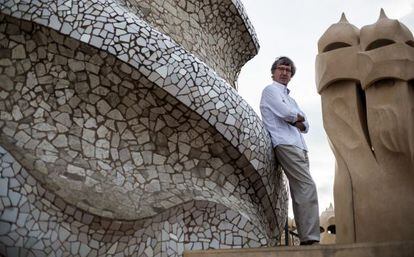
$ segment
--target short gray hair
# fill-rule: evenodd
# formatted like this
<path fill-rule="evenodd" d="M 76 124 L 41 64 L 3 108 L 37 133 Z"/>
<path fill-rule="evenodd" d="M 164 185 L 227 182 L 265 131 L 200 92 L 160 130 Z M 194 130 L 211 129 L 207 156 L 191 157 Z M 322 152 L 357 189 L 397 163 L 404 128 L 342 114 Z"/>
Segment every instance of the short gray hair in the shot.
<path fill-rule="evenodd" d="M 292 71 L 292 75 L 291 76 L 293 77 L 296 71 L 296 67 L 293 61 L 289 58 L 285 56 L 283 56 L 276 58 L 276 59 L 272 65 L 271 69 L 271 73 L 273 76 L 274 72 L 279 65 L 283 65 L 290 66 Z"/>

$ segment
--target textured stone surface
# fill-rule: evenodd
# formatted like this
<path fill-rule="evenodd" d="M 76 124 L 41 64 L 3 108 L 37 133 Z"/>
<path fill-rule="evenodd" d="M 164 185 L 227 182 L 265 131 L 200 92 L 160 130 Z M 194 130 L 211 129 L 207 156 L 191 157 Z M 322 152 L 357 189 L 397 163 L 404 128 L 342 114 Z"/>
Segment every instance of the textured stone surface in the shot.
<path fill-rule="evenodd" d="M 18 188 L 20 184 L 37 209 L 46 198 L 55 207 L 48 211 L 26 211 L 29 206 L 24 206 L 24 216 L 20 215 L 22 209 L 4 209 L 4 220 L 15 224 L 30 224 L 21 240 L 30 240 L 30 250 L 48 249 L 49 241 L 31 241 L 36 227 L 43 231 L 48 227 L 48 220 L 62 227 L 51 232 L 51 238 L 58 238 L 71 255 L 101 255 L 105 252 L 122 255 L 135 254 L 138 249 L 132 248 L 122 254 L 117 250 L 126 248 L 124 240 L 106 247 L 106 251 L 93 245 L 107 242 L 107 233 L 86 244 L 84 232 L 97 219 L 104 220 L 104 230 L 110 227 L 113 234 L 118 234 L 124 224 L 133 224 L 133 230 L 145 229 L 134 237 L 152 247 L 138 251 L 138 257 L 144 253 L 150 256 L 181 254 L 183 249 L 202 249 L 224 247 L 249 247 L 274 244 L 286 216 L 286 188 L 280 171 L 276 171 L 269 138 L 256 114 L 238 94 L 213 70 L 177 42 L 184 45 L 186 41 L 173 40 L 150 26 L 142 17 L 150 16 L 133 4 L 109 1 L 69 1 L 65 4 L 6 1 L 1 10 L 0 43 L 4 52 L 0 67 L 0 74 L 6 82 L 0 93 L 1 130 L 0 143 L 6 149 L 4 158 L 14 159 L 2 168 L 2 177 L 9 187 Z M 191 216 L 188 224 L 201 224 L 206 230 L 190 228 L 183 242 L 179 230 L 163 229 L 158 220 L 184 220 L 180 210 Z M 224 50 L 208 44 L 191 50 L 201 59 L 216 69 L 224 67 L 213 63 L 217 58 L 207 58 Z M 244 35 L 254 35 L 239 2 L 222 1 L 238 10 L 231 15 L 243 20 Z M 14 226 L 1 242 L 12 249 L 20 244 L 15 239 Z M 23 201 L 19 195 L 7 193 L 3 190 L 5 207 Z M 213 11 L 205 24 L 212 24 L 224 14 Z M 165 241 L 165 246 L 155 247 L 157 241 L 146 241 L 147 236 Z M 62 222 L 81 222 L 75 230 L 67 228 Z M 173 14 L 175 6 L 161 0 L 166 11 Z M 21 168 L 28 180 L 12 179 Z M 69 220 L 56 222 L 59 213 L 65 213 Z M 42 217 L 41 213 L 49 218 L 28 220 L 28 214 Z M 201 29 L 201 17 L 189 20 Z M 191 1 L 185 1 L 190 8 L 188 12 L 201 12 L 191 8 Z M 222 39 L 229 43 L 235 38 L 229 35 Z M 240 54 L 247 60 L 252 52 Z M 42 184 L 41 190 L 32 189 L 38 183 Z M 227 232 L 235 230 L 238 234 L 233 237 Z M 248 45 L 257 41 L 249 36 Z M 222 70 L 218 73 L 234 76 Z M 220 4 L 211 3 L 213 9 Z M 163 24 L 166 29 L 172 24 Z"/>
<path fill-rule="evenodd" d="M 359 29 L 347 21 L 344 15 L 338 23 L 334 24 L 324 33 L 319 42 L 319 52 L 316 63 L 318 90 L 321 95 L 324 125 L 337 161 L 334 187 L 336 230 L 336 243 L 373 242 L 407 240 L 414 240 L 414 227 L 406 225 L 414 223 L 414 152 L 414 92 L 413 88 L 414 70 L 414 38 L 410 30 L 397 20 L 388 19 L 382 9 L 378 22 Z M 389 233 L 389 231 L 398 231 L 398 233 Z"/>
<path fill-rule="evenodd" d="M 255 32 L 245 12 L 241 2 L 237 0 L 222 0 L 200 1 L 196 0 L 188 1 L 179 0 L 153 1 L 148 0 L 144 1 L 131 0 L 126 3 L 138 8 L 137 14 L 157 29 L 170 36 L 178 43 L 204 61 L 218 73 L 222 77 L 235 87 L 238 74 L 242 66 L 250 59 L 257 54 L 259 47 Z M 180 60 L 180 56 L 174 56 L 175 59 Z"/>
<path fill-rule="evenodd" d="M 9 202 L 7 197 L 1 197 L 3 204 L 0 209 L 0 254 L 6 256 L 42 256 L 46 252 L 54 256 L 106 256 L 110 254 L 117 256 L 182 256 L 183 250 L 198 249 L 265 246 L 268 242 L 264 234 L 244 216 L 221 205 L 205 201 L 190 201 L 178 207 L 171 208 L 152 217 L 135 221 L 126 221 L 104 218 L 89 214 L 74 206 L 64 202 L 64 200 L 41 186 L 23 167 L 14 170 L 14 176 L 9 179 L 14 179 L 17 183 L 12 187 L 6 186 L 7 195 L 16 194 L 21 200 L 17 202 Z M 16 162 L 10 154 L 4 149 L 0 147 L 0 179 L 4 179 L 3 174 L 4 166 L 11 165 Z M 25 242 L 23 248 L 20 242 Z M 17 252 L 20 247 L 20 255 Z"/>
<path fill-rule="evenodd" d="M 414 250 L 414 241 L 396 241 L 384 243 L 368 243 L 348 244 L 326 245 L 318 245 L 295 247 L 289 247 L 271 248 L 271 247 L 251 249 L 235 249 L 219 250 L 197 251 L 186 251 L 184 254 L 185 257 L 249 257 L 253 256 L 260 257 L 289 257 L 293 256 L 298 257 L 325 257 L 329 256 L 342 257 L 387 257 L 392 256 L 411 257 Z"/>

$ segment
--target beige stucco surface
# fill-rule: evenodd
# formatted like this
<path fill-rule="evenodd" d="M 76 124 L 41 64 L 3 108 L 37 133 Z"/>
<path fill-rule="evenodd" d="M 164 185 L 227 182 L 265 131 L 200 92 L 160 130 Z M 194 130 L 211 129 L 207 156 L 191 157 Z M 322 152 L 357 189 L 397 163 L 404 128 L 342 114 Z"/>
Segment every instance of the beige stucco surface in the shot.
<path fill-rule="evenodd" d="M 322 36 L 318 44 L 319 52 L 316 61 L 316 79 L 318 91 L 321 95 L 324 125 L 336 158 L 336 169 L 334 189 L 337 243 L 405 240 L 414 238 L 414 220 L 414 142 L 414 92 L 413 88 L 414 70 L 414 51 L 412 34 L 400 21 L 388 19 L 382 10 L 380 17 L 376 23 L 358 29 L 347 21 L 344 15 L 337 24 L 332 25 Z"/>
<path fill-rule="evenodd" d="M 368 243 L 344 245 L 328 245 L 287 247 L 269 248 L 240 249 L 220 250 L 198 251 L 192 251 L 184 252 L 184 257 L 266 257 L 346 257 L 411 257 L 414 250 L 414 241 L 400 241 L 402 242 L 382 243 Z"/>

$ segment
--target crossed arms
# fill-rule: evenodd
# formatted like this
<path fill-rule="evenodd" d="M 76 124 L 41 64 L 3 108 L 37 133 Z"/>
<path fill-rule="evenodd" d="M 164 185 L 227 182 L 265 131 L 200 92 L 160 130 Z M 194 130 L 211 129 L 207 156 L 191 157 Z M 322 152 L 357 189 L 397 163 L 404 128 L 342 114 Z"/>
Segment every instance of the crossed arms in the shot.
<path fill-rule="evenodd" d="M 303 133 L 307 133 L 309 126 L 305 114 L 301 111 L 299 107 L 295 101 L 289 102 L 286 98 L 282 96 L 278 89 L 269 86 L 265 88 L 263 94 L 263 98 L 261 103 L 261 107 L 266 107 L 269 111 L 288 123 L 288 124 L 297 128 Z"/>
<path fill-rule="evenodd" d="M 297 114 L 297 121 L 293 123 L 289 123 L 293 126 L 297 127 L 301 132 L 305 132 L 307 128 L 304 122 L 305 122 L 305 117 L 300 114 Z"/>

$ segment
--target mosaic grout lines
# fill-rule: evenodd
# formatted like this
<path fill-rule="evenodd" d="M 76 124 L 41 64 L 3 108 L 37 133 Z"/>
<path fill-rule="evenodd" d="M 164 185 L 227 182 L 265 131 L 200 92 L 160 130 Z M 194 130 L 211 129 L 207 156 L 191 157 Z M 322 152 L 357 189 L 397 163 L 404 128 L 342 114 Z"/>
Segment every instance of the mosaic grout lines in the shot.
<path fill-rule="evenodd" d="M 3 82 L 0 93 L 0 143 L 18 162 L 33 176 L 39 181 L 48 193 L 60 200 L 53 203 L 58 210 L 65 211 L 67 207 L 89 216 L 87 220 L 100 218 L 120 223 L 168 217 L 173 219 L 173 211 L 192 202 L 204 202 L 210 206 L 218 206 L 248 220 L 260 245 L 274 244 L 287 213 L 285 181 L 279 172 L 275 172 L 269 138 L 256 114 L 216 72 L 179 45 L 169 37 L 156 31 L 140 18 L 142 11 L 134 5 L 109 1 L 68 1 L 61 5 L 33 1 L 29 3 L 8 1 L 1 8 L 1 13 L 10 14 L 18 19 L 0 15 L 0 78 Z M 245 243 L 246 234 L 243 227 L 237 229 L 242 236 L 232 240 L 224 238 L 225 244 L 206 244 L 209 239 L 187 232 L 182 247 L 189 249 L 201 249 L 223 247 L 251 247 L 257 243 Z M 228 226 L 235 228 L 235 218 L 228 225 L 216 229 L 227 235 Z M 6 220 L 15 215 L 16 209 L 3 209 Z M 169 252 L 165 247 L 155 255 L 155 247 L 149 257 Z M 206 214 L 205 220 L 216 215 L 213 209 Z M 156 237 L 164 236 L 160 229 L 154 229 Z M 2 176 L 11 172 L 15 167 L 2 170 Z M 211 61 L 205 58 L 207 64 L 219 70 Z M 235 2 L 240 15 L 245 11 Z M 258 43 L 251 29 L 252 41 Z M 202 58 L 197 49 L 193 50 L 194 54 Z M 212 221 L 204 226 L 218 225 Z M 74 231 L 72 237 L 80 236 Z"/>

